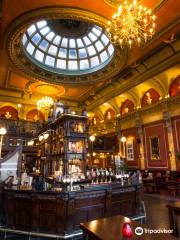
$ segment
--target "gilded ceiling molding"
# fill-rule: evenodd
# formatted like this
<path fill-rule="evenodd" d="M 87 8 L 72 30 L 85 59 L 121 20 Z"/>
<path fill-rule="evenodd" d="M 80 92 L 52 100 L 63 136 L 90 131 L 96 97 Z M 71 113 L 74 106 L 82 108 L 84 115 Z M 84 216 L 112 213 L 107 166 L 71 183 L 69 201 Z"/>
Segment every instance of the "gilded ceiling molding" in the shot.
<path fill-rule="evenodd" d="M 116 117 L 116 120 L 114 120 L 114 125 L 116 122 L 116 127 L 117 127 L 121 126 L 123 129 L 127 129 L 129 128 L 129 124 L 130 122 L 133 123 L 134 127 L 136 126 L 136 122 L 137 114 L 141 121 L 142 121 L 141 124 L 145 124 L 145 122 L 143 122 L 143 117 L 145 117 L 147 115 L 151 114 L 153 115 L 158 113 L 162 113 L 164 110 L 165 108 L 171 115 L 171 117 L 176 116 L 179 114 L 179 110 L 177 113 L 177 105 L 180 106 L 180 95 L 177 95 L 179 96 L 169 98 L 165 98 L 161 100 L 154 104 L 148 105 L 147 106 L 134 111 L 123 115 L 123 116 Z M 104 124 L 101 123 L 97 125 L 93 126 L 91 126 L 91 131 L 93 132 L 98 130 L 101 134 L 102 133 L 102 129 L 106 129 L 106 131 L 109 127 L 109 124 L 106 122 L 102 123 Z M 176 110 L 174 113 L 173 109 L 176 105 Z M 163 115 L 161 114 L 159 120 L 163 118 Z"/>
<path fill-rule="evenodd" d="M 105 3 L 115 8 L 117 8 L 119 4 L 121 4 L 122 1 L 118 0 L 104 0 Z M 168 0 L 159 0 L 159 1 L 152 10 L 155 12 L 159 10 Z"/>
<path fill-rule="evenodd" d="M 30 78 L 34 80 L 43 80 L 50 83 L 63 84 L 71 86 L 76 85 L 87 84 L 91 84 L 98 81 L 103 81 L 114 76 L 123 68 L 126 63 L 128 56 L 128 49 L 116 48 L 113 59 L 111 61 L 106 67 L 99 70 L 93 73 L 75 76 L 69 76 L 52 73 L 46 70 L 41 68 L 30 61 L 25 55 L 22 49 L 21 44 L 21 39 L 23 34 L 32 23 L 42 20 L 57 19 L 67 19 L 80 20 L 96 24 L 106 29 L 107 19 L 92 12 L 76 8 L 64 7 L 50 7 L 48 8 L 42 8 L 34 10 L 23 15 L 14 20 L 14 22 L 10 25 L 6 31 L 5 40 L 4 44 L 5 44 L 8 55 L 13 66 L 15 66 L 17 70 L 20 70 L 25 77 Z"/>
<path fill-rule="evenodd" d="M 117 86 L 115 90 L 112 91 L 110 88 L 109 92 L 106 88 L 106 92 L 109 94 L 104 94 L 100 99 L 96 99 L 92 102 L 89 103 L 88 108 L 87 106 L 88 111 L 93 111 L 93 109 L 107 101 L 111 98 L 117 97 L 118 95 L 122 94 L 130 89 L 151 78 L 170 67 L 178 63 L 180 58 L 180 53 L 178 52 L 174 52 L 175 50 L 171 48 L 167 45 L 159 50 L 157 50 L 155 54 L 146 57 L 146 61 L 150 57 L 154 59 L 155 58 L 157 53 L 162 53 L 163 59 L 159 58 L 159 62 L 152 66 L 151 65 L 147 67 L 144 71 L 137 73 L 137 72 L 132 73 L 127 70 L 127 76 L 129 73 L 129 77 L 125 80 L 127 81 L 122 81 L 124 77 L 123 76 L 123 72 L 118 75 L 114 77 L 113 81 L 117 81 L 120 80 L 119 82 L 119 86 Z M 169 56 L 165 54 L 169 51 L 171 51 L 171 55 Z M 178 39 L 177 42 L 176 46 L 180 42 Z M 144 62 L 142 59 L 141 64 L 144 64 L 145 60 Z"/>
<path fill-rule="evenodd" d="M 158 76 L 157 78 L 156 76 L 151 79 L 154 81 L 150 81 L 150 82 L 155 89 L 158 89 L 158 91 L 161 97 L 164 97 L 169 91 L 168 87 L 164 85 L 164 82 L 161 82 L 158 78 Z"/>

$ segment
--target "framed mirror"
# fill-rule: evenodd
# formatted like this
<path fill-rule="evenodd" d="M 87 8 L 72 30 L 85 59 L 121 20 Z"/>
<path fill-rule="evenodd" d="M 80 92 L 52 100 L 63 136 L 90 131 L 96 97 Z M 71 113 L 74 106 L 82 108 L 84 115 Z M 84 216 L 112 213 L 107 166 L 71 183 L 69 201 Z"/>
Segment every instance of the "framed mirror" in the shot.
<path fill-rule="evenodd" d="M 159 141 L 159 137 L 155 136 L 154 136 L 150 138 L 150 148 L 151 156 L 151 160 L 159 160 L 160 158 L 160 154 Z"/>

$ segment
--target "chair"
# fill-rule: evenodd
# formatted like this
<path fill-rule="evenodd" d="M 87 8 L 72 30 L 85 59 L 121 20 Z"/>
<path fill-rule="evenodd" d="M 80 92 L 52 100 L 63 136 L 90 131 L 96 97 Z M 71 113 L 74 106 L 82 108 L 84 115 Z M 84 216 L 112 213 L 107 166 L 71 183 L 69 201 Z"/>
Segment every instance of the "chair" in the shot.
<path fill-rule="evenodd" d="M 135 216 L 131 217 L 131 219 L 136 221 L 140 221 L 140 223 L 145 223 L 146 221 L 146 216 L 147 218 L 145 205 L 144 201 L 141 201 L 140 212 L 137 216 Z"/>

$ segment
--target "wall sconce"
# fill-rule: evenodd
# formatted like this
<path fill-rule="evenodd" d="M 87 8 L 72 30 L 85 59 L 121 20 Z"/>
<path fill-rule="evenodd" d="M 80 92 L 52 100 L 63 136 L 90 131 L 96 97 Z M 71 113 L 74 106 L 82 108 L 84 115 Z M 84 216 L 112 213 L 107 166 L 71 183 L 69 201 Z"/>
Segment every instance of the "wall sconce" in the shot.
<path fill-rule="evenodd" d="M 34 144 L 34 140 L 29 140 L 31 141 L 28 141 L 27 145 L 29 146 L 33 146 Z"/>
<path fill-rule="evenodd" d="M 109 112 L 108 111 L 107 116 L 108 120 L 112 119 L 111 118 L 111 113 Z"/>
<path fill-rule="evenodd" d="M 94 142 L 95 140 L 95 136 L 93 135 L 92 134 L 89 138 L 91 142 Z"/>
<path fill-rule="evenodd" d="M 0 160 L 2 158 L 1 155 L 2 150 L 3 138 L 6 133 L 7 133 L 7 129 L 3 127 L 1 127 L 0 130 Z"/>
<path fill-rule="evenodd" d="M 43 135 L 40 135 L 38 139 L 39 139 L 40 143 L 44 138 Z"/>
<path fill-rule="evenodd" d="M 43 137 L 45 140 L 48 139 L 49 135 L 49 133 L 47 132 L 45 133 L 44 133 Z"/>
<path fill-rule="evenodd" d="M 126 138 L 127 137 L 123 136 L 121 137 L 121 141 L 123 145 L 123 158 L 127 157 L 126 156 L 125 148 Z"/>
<path fill-rule="evenodd" d="M 22 104 L 17 104 L 17 107 L 20 109 L 22 106 Z"/>
<path fill-rule="evenodd" d="M 126 141 L 126 137 L 124 136 L 121 137 L 121 142 L 125 143 Z"/>
<path fill-rule="evenodd" d="M 47 140 L 50 135 L 51 132 L 52 134 L 53 130 L 49 130 L 47 131 L 46 132 L 41 134 L 38 138 L 40 142 L 44 140 Z"/>

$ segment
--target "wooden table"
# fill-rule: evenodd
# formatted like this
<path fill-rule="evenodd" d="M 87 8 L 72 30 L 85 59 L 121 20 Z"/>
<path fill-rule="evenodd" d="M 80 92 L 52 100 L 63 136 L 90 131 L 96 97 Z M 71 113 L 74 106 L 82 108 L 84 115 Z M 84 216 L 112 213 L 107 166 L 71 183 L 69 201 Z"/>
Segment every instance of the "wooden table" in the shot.
<path fill-rule="evenodd" d="M 117 215 L 117 216 L 95 220 L 87 223 L 81 223 L 80 226 L 83 231 L 84 237 L 83 239 L 90 240 L 125 240 L 128 238 L 123 238 L 122 233 L 122 227 L 126 217 L 119 215 Z M 133 237 L 130 239 L 135 240 L 174 240 L 178 238 L 176 238 L 170 234 L 163 233 L 155 234 L 149 234 L 145 233 L 139 236 L 135 234 L 135 231 L 136 227 L 142 227 L 145 232 L 145 228 L 148 229 L 154 229 L 146 225 L 138 223 L 138 222 L 130 220 L 130 224 L 132 228 L 133 232 Z"/>
<path fill-rule="evenodd" d="M 180 218 L 180 201 L 177 202 L 168 204 L 167 203 L 167 207 L 169 212 L 169 217 L 170 229 L 173 229 L 174 230 L 173 233 L 174 236 L 179 237 L 180 235 L 178 229 L 178 215 Z M 180 225 L 180 220 L 179 223 Z"/>

